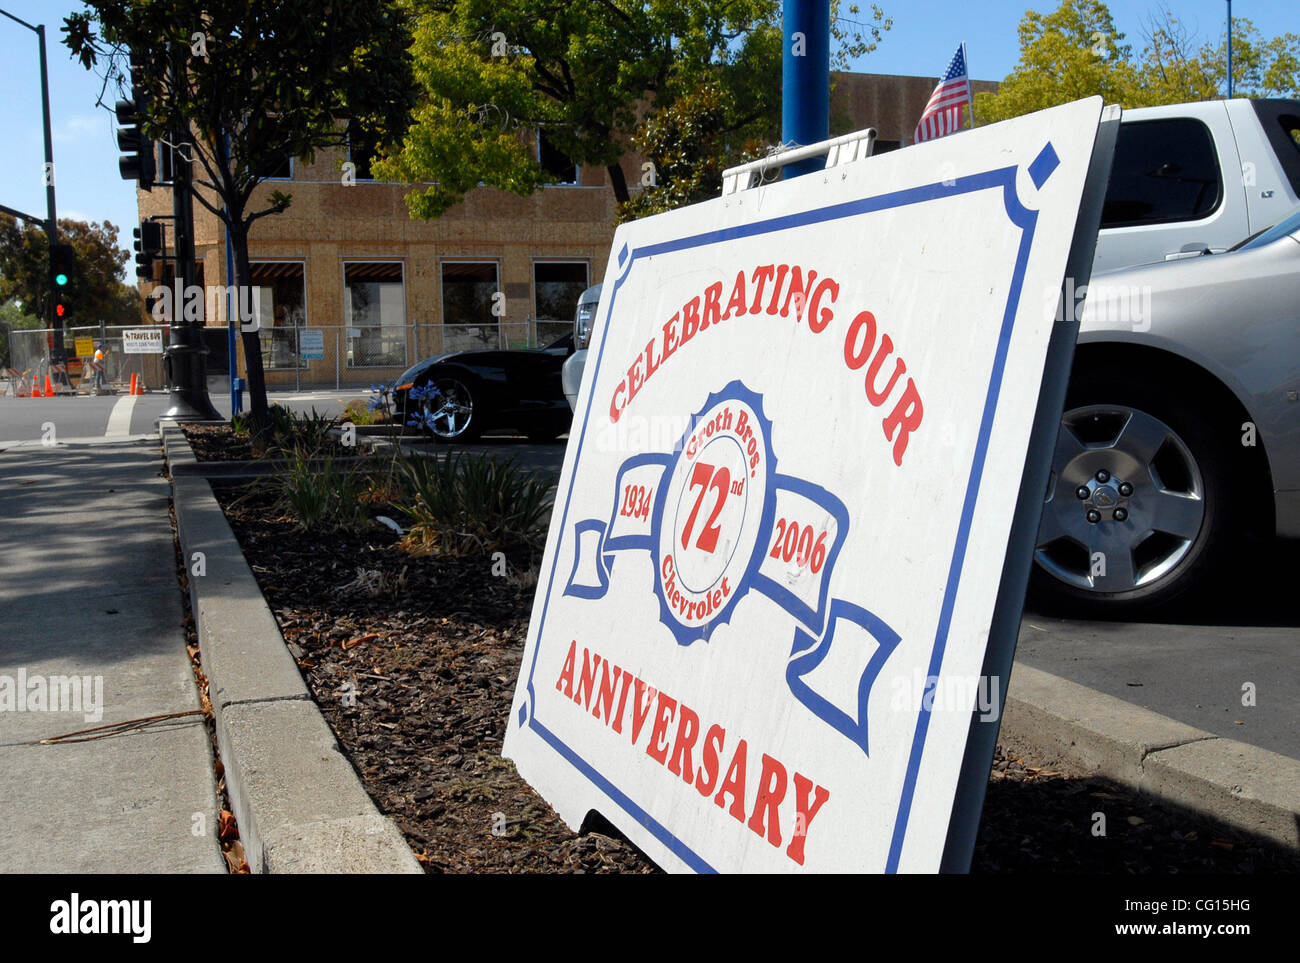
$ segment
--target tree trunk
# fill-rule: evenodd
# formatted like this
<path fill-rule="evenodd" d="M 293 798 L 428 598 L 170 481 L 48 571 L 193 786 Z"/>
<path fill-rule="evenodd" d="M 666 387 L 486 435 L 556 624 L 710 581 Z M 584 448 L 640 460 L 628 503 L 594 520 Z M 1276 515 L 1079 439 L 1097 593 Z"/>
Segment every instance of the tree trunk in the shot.
<path fill-rule="evenodd" d="M 244 351 L 245 365 L 253 430 L 256 435 L 261 436 L 269 424 L 268 406 L 261 346 L 260 330 L 256 329 L 247 330 L 240 316 L 235 319 L 240 325 L 240 336 Z M 251 267 L 248 250 L 248 228 L 237 220 L 234 225 L 228 227 L 234 259 L 234 277 L 237 291 L 235 311 L 239 313 L 240 303 L 255 304 L 251 276 Z M 262 318 L 260 323 L 271 324 L 274 319 Z"/>
<path fill-rule="evenodd" d="M 624 203 L 630 200 L 630 197 L 625 177 L 620 164 L 616 162 L 607 166 L 607 170 L 613 187 L 616 199 L 620 203 Z"/>

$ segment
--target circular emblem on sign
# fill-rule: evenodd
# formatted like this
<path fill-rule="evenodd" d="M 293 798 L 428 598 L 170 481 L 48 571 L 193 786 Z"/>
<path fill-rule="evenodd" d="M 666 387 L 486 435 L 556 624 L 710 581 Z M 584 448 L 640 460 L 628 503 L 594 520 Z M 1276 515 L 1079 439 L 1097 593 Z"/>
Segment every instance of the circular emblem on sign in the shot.
<path fill-rule="evenodd" d="M 713 626 L 725 622 L 761 560 L 762 536 L 770 527 L 773 458 L 770 445 L 770 423 L 763 417 L 760 398 L 736 381 L 710 397 L 678 444 L 658 494 L 656 509 L 657 529 L 652 539 L 652 555 L 656 571 L 655 588 L 661 602 L 663 619 L 683 645 L 707 636 Z"/>

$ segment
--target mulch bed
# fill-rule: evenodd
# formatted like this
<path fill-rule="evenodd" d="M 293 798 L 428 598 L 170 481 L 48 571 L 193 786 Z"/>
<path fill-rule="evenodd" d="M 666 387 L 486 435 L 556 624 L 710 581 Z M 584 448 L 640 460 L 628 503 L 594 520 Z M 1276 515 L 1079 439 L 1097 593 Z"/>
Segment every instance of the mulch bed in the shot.
<path fill-rule="evenodd" d="M 656 872 L 656 867 L 629 843 L 598 832 L 574 835 L 500 754 L 532 605 L 536 560 L 524 552 L 509 553 L 510 576 L 493 577 L 490 557 L 411 557 L 396 548 L 397 535 L 379 526 L 363 535 L 303 533 L 274 510 L 268 495 L 234 499 L 242 492 L 218 486 L 217 494 L 313 695 L 379 809 L 397 823 L 428 872 Z M 1165 807 L 1109 783 L 999 753 L 992 769 L 973 872 L 1235 873 L 1300 871 L 1300 857 L 1210 825 L 1196 814 Z M 1106 836 L 1092 834 L 1098 811 L 1106 817 Z"/>
<path fill-rule="evenodd" d="M 207 425 L 185 424 L 181 426 L 198 462 L 233 461 L 249 460 L 255 457 L 250 440 L 246 437 L 235 434 L 229 425 Z"/>
<path fill-rule="evenodd" d="M 285 453 L 280 449 L 272 447 L 259 454 L 254 448 L 249 437 L 236 434 L 229 424 L 182 424 L 182 428 L 198 462 L 224 462 L 253 460 L 262 457 L 282 457 Z M 331 441 L 319 447 L 317 454 L 350 457 L 365 453 L 361 446 L 346 447 L 336 441 Z"/>

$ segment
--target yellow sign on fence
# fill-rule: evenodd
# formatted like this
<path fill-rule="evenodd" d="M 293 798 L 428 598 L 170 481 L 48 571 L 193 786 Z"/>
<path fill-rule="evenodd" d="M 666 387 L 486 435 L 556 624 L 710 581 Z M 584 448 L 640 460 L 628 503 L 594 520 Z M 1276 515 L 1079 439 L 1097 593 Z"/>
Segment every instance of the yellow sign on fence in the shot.
<path fill-rule="evenodd" d="M 93 357 L 95 348 L 93 338 L 85 337 L 77 337 L 75 340 L 75 352 L 77 357 L 82 358 L 89 358 Z"/>

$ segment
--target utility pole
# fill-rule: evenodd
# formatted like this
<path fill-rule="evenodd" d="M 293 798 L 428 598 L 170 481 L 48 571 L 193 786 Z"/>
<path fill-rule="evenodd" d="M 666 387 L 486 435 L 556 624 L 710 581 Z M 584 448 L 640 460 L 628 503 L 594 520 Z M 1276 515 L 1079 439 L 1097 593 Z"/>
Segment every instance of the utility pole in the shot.
<path fill-rule="evenodd" d="M 205 355 L 201 325 L 186 323 L 182 306 L 195 281 L 192 176 L 193 151 L 187 119 L 182 118 L 170 133 L 172 144 L 172 181 L 173 201 L 174 273 L 178 286 L 173 299 L 172 320 L 166 358 L 170 393 L 169 406 L 161 417 L 182 420 L 209 419 L 219 421 L 221 417 L 212 404 L 207 391 Z M 181 89 L 186 66 L 184 48 L 178 45 L 171 52 L 170 65 L 174 89 Z"/>
<path fill-rule="evenodd" d="M 1 9 L 0 14 L 37 34 L 38 41 L 40 82 L 42 101 L 44 152 L 43 180 L 46 188 L 47 213 L 44 223 L 49 251 L 49 256 L 47 321 L 54 333 L 50 360 L 52 365 L 66 362 L 66 351 L 64 346 L 62 320 L 55 312 L 54 248 L 58 243 L 58 232 L 56 208 L 54 164 L 53 159 L 47 63 L 44 25 L 33 25 Z M 38 219 L 9 208 L 3 209 L 30 222 L 40 223 Z"/>
<path fill-rule="evenodd" d="M 1231 99 L 1233 95 L 1232 41 L 1233 26 L 1232 9 L 1232 0 L 1227 0 L 1227 98 Z"/>
<path fill-rule="evenodd" d="M 785 145 L 807 146 L 829 138 L 829 74 L 830 0 L 786 0 L 783 6 L 783 44 L 782 141 Z M 815 157 L 783 167 L 783 178 L 789 178 L 824 169 L 825 158 Z"/>

